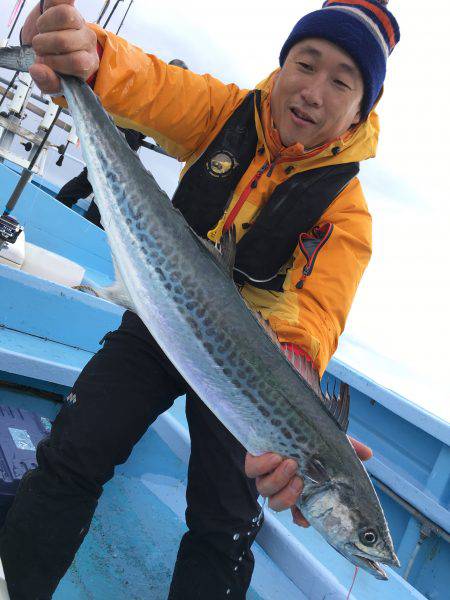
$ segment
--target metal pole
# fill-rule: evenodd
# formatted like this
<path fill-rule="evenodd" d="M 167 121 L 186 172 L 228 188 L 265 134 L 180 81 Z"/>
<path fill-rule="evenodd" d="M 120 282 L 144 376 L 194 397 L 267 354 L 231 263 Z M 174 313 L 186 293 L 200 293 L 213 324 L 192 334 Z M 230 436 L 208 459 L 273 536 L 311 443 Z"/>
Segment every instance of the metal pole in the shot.
<path fill-rule="evenodd" d="M 52 101 L 46 99 L 41 95 L 31 93 L 31 98 L 45 105 L 47 105 Z M 7 85 L 9 85 L 9 81 L 0 76 L 0 84 Z M 63 109 L 62 113 L 66 115 L 70 115 L 69 111 L 67 109 Z M 8 92 L 8 98 L 12 97 L 11 96 L 9 90 Z M 0 93 L 4 89 L 0 87 Z M 13 86 L 11 87 L 14 87 L 14 83 Z"/>
<path fill-rule="evenodd" d="M 23 1 L 16 15 L 6 39 L 2 42 L 7 46 L 11 37 L 19 18 L 26 3 L 26 0 Z M 16 71 L 8 85 L 7 89 L 0 100 L 0 106 L 2 105 L 5 99 L 8 92 L 13 85 L 19 73 L 20 72 Z"/>
<path fill-rule="evenodd" d="M 104 30 L 107 27 L 118 6 L 123 0 L 117 0 L 106 21 L 103 26 Z"/>
<path fill-rule="evenodd" d="M 100 22 L 107 10 L 110 4 L 111 0 L 105 0 L 103 8 L 102 8 L 98 17 L 96 21 L 97 24 L 100 24 Z"/>
<path fill-rule="evenodd" d="M 15 81 L 19 73 L 17 70 L 14 75 L 8 84 L 8 85 L 3 94 L 1 99 L 0 100 L 0 106 L 2 105 L 9 92 Z"/>
<path fill-rule="evenodd" d="M 24 0 L 21 5 L 16 16 L 11 28 L 8 34 L 7 38 L 8 42 L 14 30 L 20 16 L 26 3 L 26 0 Z"/>
<path fill-rule="evenodd" d="M 3 214 L 8 215 L 12 212 L 25 188 L 31 179 L 33 174 L 33 169 L 58 118 L 62 109 L 60 106 L 52 123 L 44 135 L 28 167 L 22 171 L 20 178 L 8 201 Z"/>
<path fill-rule="evenodd" d="M 116 35 L 118 35 L 122 27 L 130 9 L 134 1 L 135 0 L 130 0 L 130 1 L 129 5 L 121 22 L 116 32 Z"/>

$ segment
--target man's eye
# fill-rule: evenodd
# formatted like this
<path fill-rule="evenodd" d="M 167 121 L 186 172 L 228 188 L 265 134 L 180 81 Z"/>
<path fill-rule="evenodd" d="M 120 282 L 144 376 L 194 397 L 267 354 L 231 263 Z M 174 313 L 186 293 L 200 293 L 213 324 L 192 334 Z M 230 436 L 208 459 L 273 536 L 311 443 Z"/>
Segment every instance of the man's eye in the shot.
<path fill-rule="evenodd" d="M 340 86 L 340 87 L 344 87 L 348 89 L 352 89 L 346 83 L 341 80 L 334 80 L 336 84 Z"/>
<path fill-rule="evenodd" d="M 313 67 L 310 64 L 302 62 L 298 62 L 299 65 L 303 68 L 307 70 L 313 71 Z"/>

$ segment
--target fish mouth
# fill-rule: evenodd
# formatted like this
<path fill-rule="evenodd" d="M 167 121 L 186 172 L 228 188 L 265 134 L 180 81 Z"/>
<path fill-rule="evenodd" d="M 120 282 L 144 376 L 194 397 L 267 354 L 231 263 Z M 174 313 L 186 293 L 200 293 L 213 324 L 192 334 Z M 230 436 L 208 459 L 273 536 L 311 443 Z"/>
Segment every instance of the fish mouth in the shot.
<path fill-rule="evenodd" d="M 353 552 L 349 557 L 351 561 L 354 564 L 363 568 L 368 571 L 374 576 L 378 579 L 383 580 L 387 580 L 388 578 L 384 569 L 380 565 L 378 561 L 377 563 L 374 559 L 359 553 L 360 552 Z M 400 563 L 396 555 L 394 553 L 391 559 L 379 559 L 382 564 L 393 567 L 400 567 Z"/>
<path fill-rule="evenodd" d="M 377 579 L 384 580 L 388 580 L 386 573 L 377 562 L 362 556 L 358 555 L 352 555 L 356 558 L 362 563 L 360 566 L 364 567 L 374 575 Z"/>

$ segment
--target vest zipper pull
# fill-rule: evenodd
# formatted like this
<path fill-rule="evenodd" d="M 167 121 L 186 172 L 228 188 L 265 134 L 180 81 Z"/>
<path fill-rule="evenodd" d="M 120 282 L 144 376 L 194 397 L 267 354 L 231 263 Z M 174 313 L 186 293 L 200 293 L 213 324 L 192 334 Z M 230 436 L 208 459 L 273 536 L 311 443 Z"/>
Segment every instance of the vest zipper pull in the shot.
<path fill-rule="evenodd" d="M 254 177 L 250 184 L 250 188 L 254 189 L 258 186 L 258 181 L 269 166 L 269 162 L 266 162 L 257 172 Z"/>
<path fill-rule="evenodd" d="M 275 158 L 274 160 L 271 164 L 269 169 L 266 175 L 268 176 L 266 177 L 271 177 L 272 174 L 275 167 L 277 163 L 277 161 Z"/>

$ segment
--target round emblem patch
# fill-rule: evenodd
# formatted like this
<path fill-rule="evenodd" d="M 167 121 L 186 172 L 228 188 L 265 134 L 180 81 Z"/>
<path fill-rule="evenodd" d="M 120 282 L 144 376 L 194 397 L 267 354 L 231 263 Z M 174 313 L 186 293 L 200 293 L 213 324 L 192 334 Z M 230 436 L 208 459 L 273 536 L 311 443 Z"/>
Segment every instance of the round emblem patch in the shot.
<path fill-rule="evenodd" d="M 232 155 L 232 154 L 226 151 L 220 151 L 208 159 L 206 166 L 207 170 L 209 174 L 215 177 L 220 178 L 228 176 L 231 172 L 238 164 L 236 160 Z"/>

